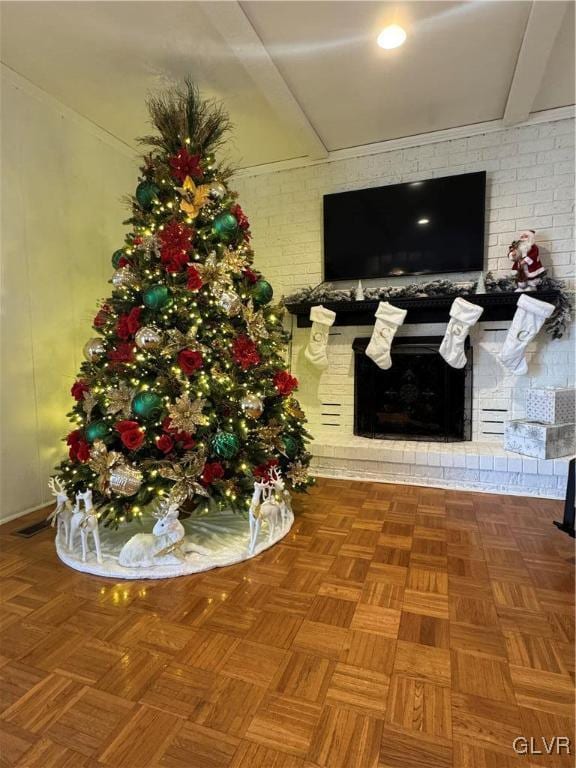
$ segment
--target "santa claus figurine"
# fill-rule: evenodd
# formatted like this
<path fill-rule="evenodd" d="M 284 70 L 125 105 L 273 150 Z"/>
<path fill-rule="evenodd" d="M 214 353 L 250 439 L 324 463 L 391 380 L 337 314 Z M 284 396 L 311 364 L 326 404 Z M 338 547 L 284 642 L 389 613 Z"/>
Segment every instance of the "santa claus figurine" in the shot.
<path fill-rule="evenodd" d="M 513 241 L 509 248 L 508 254 L 509 258 L 512 262 L 512 269 L 516 272 L 517 292 L 531 292 L 536 290 L 546 272 L 540 260 L 538 247 L 535 244 L 535 230 L 528 230 L 521 233 L 518 240 Z"/>

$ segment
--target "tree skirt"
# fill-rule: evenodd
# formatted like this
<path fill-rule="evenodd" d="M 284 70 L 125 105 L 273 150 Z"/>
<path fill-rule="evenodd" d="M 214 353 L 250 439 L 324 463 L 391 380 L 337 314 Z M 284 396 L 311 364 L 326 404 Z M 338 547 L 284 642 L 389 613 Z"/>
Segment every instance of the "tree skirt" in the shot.
<path fill-rule="evenodd" d="M 78 534 L 73 550 L 68 550 L 61 534 L 56 535 L 56 548 L 59 558 L 67 565 L 79 571 L 105 577 L 128 579 L 160 579 L 192 574 L 244 561 L 259 554 L 281 540 L 289 531 L 294 521 L 293 513 L 289 511 L 284 522 L 277 526 L 274 536 L 270 540 L 267 520 L 263 522 L 254 554 L 249 554 L 249 522 L 247 516 L 226 511 L 214 513 L 208 513 L 181 521 L 186 530 L 183 549 L 196 547 L 203 553 L 189 552 L 175 565 L 160 564 L 152 567 L 125 567 L 119 564 L 118 555 L 124 544 L 136 533 L 151 532 L 155 520 L 151 518 L 123 525 L 120 529 L 114 530 L 100 527 L 102 563 L 97 563 L 92 536 L 88 541 L 89 550 L 86 562 L 82 561 L 81 541 Z"/>

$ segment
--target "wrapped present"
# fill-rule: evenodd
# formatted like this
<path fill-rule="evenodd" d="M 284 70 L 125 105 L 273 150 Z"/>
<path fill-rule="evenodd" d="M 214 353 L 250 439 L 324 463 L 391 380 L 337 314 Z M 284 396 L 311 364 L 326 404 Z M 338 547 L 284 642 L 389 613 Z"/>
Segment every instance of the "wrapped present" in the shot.
<path fill-rule="evenodd" d="M 525 420 L 513 420 L 505 424 L 504 437 L 504 446 L 505 450 L 541 459 L 552 459 L 572 455 L 576 449 L 576 427 L 575 423 L 561 424 L 546 424 Z"/>
<path fill-rule="evenodd" d="M 576 422 L 576 390 L 572 388 L 562 388 L 558 389 L 548 388 L 537 388 L 527 391 L 526 400 L 526 419 L 546 424 L 568 424 Z"/>

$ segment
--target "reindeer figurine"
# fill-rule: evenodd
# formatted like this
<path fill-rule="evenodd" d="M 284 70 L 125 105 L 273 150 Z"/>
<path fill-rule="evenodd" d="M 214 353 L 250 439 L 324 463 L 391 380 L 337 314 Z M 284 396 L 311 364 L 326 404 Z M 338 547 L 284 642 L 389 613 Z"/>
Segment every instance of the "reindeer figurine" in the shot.
<path fill-rule="evenodd" d="M 68 548 L 73 549 L 75 537 L 78 530 L 80 530 L 82 547 L 82 561 L 85 562 L 88 550 L 88 534 L 92 533 L 95 545 L 97 562 L 101 565 L 102 561 L 100 542 L 98 523 L 98 517 L 93 505 L 92 496 L 92 492 L 90 489 L 76 494 L 76 504 L 74 508 L 70 526 Z"/>
<path fill-rule="evenodd" d="M 254 491 L 249 509 L 250 537 L 248 551 L 250 555 L 254 554 L 261 526 L 262 520 L 268 520 L 268 541 L 270 544 L 275 535 L 277 523 L 280 523 L 281 513 L 281 509 L 273 494 L 273 484 L 271 480 L 254 483 Z"/>
<path fill-rule="evenodd" d="M 167 502 L 155 515 L 158 519 L 153 528 L 152 533 L 137 533 L 125 543 L 119 554 L 118 560 L 119 564 L 125 567 L 152 567 L 158 565 L 176 565 L 182 562 L 184 555 L 182 548 L 185 532 L 184 527 L 178 518 L 179 512 L 179 504 Z"/>
<path fill-rule="evenodd" d="M 72 504 L 67 494 L 61 481 L 57 478 L 53 477 L 49 479 L 48 486 L 51 492 L 56 498 L 56 504 L 55 508 L 48 517 L 53 528 L 57 522 L 57 534 L 59 538 L 64 540 L 64 545 L 68 546 L 73 509 Z"/>
<path fill-rule="evenodd" d="M 288 522 L 289 516 L 292 511 L 291 502 L 291 497 L 289 492 L 286 488 L 284 480 L 278 467 L 272 467 L 269 474 L 277 501 L 279 501 L 280 511 L 280 521 L 283 528 Z"/>

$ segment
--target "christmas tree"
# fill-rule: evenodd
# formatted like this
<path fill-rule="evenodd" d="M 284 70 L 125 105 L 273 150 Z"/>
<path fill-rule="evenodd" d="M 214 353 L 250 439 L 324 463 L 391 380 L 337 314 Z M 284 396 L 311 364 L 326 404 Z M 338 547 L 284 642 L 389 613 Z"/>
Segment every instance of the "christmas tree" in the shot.
<path fill-rule="evenodd" d="M 71 391 L 75 404 L 70 416 L 75 428 L 68 436 L 69 456 L 56 470 L 69 496 L 90 487 L 102 521 L 114 525 L 133 520 L 159 500 L 175 502 L 189 512 L 209 504 L 246 511 L 257 479 L 266 479 L 272 467 L 277 467 L 294 490 L 304 490 L 310 483 L 304 414 L 293 394 L 298 381 L 287 371 L 283 356 L 288 338 L 282 326 L 282 308 L 272 305 L 272 287 L 254 267 L 249 222 L 227 183 L 232 171 L 214 157 L 223 144 L 231 123 L 220 105 L 201 99 L 195 86 L 187 81 L 185 87 L 151 99 L 147 105 L 158 134 L 139 139 L 152 150 L 145 156 L 135 194 L 130 198 L 131 216 L 124 245 L 113 253 L 112 293 L 101 304 L 93 323 L 95 334 L 84 346 L 85 361 Z"/>

